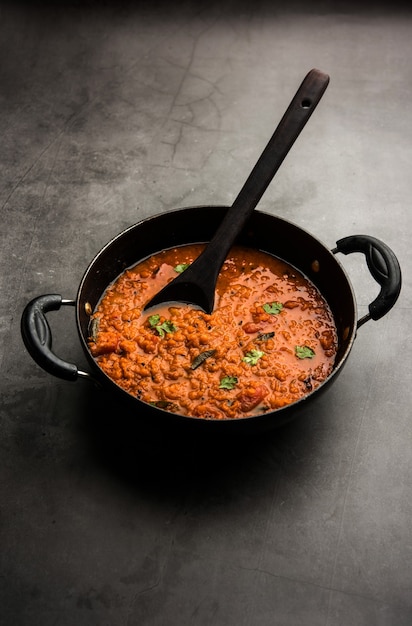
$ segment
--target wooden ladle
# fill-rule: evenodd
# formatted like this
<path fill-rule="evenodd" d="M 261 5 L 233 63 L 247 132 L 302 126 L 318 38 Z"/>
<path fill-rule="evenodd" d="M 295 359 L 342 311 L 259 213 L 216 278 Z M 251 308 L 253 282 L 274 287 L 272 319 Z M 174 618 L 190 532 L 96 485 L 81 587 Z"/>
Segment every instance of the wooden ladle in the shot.
<path fill-rule="evenodd" d="M 163 288 L 146 304 L 145 309 L 169 302 L 190 304 L 199 307 L 209 314 L 214 310 L 215 288 L 219 272 L 236 238 L 240 233 L 281 164 L 319 102 L 329 83 L 329 76 L 316 69 L 312 69 L 305 77 L 272 136 L 235 200 L 229 209 L 213 237 L 202 252 L 191 265 Z"/>

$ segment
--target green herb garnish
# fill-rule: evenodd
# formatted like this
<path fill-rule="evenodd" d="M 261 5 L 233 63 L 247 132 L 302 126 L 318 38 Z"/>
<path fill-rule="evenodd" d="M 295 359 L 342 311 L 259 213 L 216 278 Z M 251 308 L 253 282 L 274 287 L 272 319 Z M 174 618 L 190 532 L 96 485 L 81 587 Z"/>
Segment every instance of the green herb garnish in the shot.
<path fill-rule="evenodd" d="M 234 388 L 238 382 L 238 377 L 226 376 L 220 380 L 220 383 L 219 388 L 223 389 L 227 389 L 230 390 Z"/>
<path fill-rule="evenodd" d="M 177 330 L 176 326 L 169 320 L 167 320 L 160 325 L 160 315 L 156 314 L 149 317 L 148 319 L 150 326 L 156 330 L 161 337 L 164 337 L 166 333 L 172 333 Z"/>
<path fill-rule="evenodd" d="M 310 347 L 306 346 L 295 346 L 295 353 L 296 355 L 299 359 L 312 358 L 315 356 L 315 353 Z"/>
<path fill-rule="evenodd" d="M 183 264 L 179 264 L 174 267 L 174 271 L 178 272 L 176 273 L 181 273 L 185 271 L 189 266 L 191 264 L 187 264 L 181 263 Z"/>
<path fill-rule="evenodd" d="M 155 315 L 151 315 L 148 319 L 148 321 L 151 327 L 154 327 L 159 324 L 160 320 L 160 315 L 156 314 Z"/>
<path fill-rule="evenodd" d="M 175 325 L 169 320 L 166 320 L 165 322 L 160 325 L 157 325 L 156 328 L 157 331 L 161 337 L 164 337 L 165 333 L 172 333 L 176 331 L 177 329 Z"/>
<path fill-rule="evenodd" d="M 280 312 L 283 308 L 283 304 L 279 302 L 274 302 L 270 303 L 265 303 L 262 308 L 263 308 L 265 312 L 269 314 L 276 315 L 280 313 Z"/>
<path fill-rule="evenodd" d="M 263 357 L 265 353 L 263 351 L 255 350 L 250 350 L 252 351 L 248 352 L 242 360 L 252 366 L 256 365 L 259 359 Z"/>

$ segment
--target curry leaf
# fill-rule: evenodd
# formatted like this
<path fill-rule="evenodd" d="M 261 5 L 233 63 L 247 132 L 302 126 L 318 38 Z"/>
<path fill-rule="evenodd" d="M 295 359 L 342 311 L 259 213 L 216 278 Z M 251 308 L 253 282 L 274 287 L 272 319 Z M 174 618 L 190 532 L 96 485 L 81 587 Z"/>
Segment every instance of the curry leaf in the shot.
<path fill-rule="evenodd" d="M 223 389 L 227 389 L 230 390 L 234 388 L 238 382 L 238 377 L 226 376 L 221 379 L 220 382 L 219 388 Z"/>
<path fill-rule="evenodd" d="M 266 341 L 269 339 L 274 337 L 275 336 L 275 332 L 271 331 L 273 332 L 263 333 L 262 333 L 257 336 L 257 340 L 260 341 Z"/>
<path fill-rule="evenodd" d="M 257 364 L 258 360 L 263 357 L 265 353 L 263 351 L 255 350 L 250 350 L 252 351 L 248 352 L 242 360 L 249 364 L 253 366 Z"/>
<path fill-rule="evenodd" d="M 192 371 L 193 370 L 200 366 L 205 360 L 213 355 L 213 354 L 217 351 L 213 349 L 212 350 L 208 350 L 203 352 L 196 356 L 192 362 L 191 367 Z"/>
<path fill-rule="evenodd" d="M 90 332 L 92 341 L 96 343 L 97 341 L 97 337 L 99 328 L 99 324 L 100 322 L 99 318 L 93 318 L 90 325 Z"/>
<path fill-rule="evenodd" d="M 153 401 L 149 403 L 150 405 L 161 409 L 170 410 L 176 409 L 177 407 L 175 404 L 170 401 L 160 400 L 156 400 L 158 401 Z"/>
<path fill-rule="evenodd" d="M 265 303 L 263 306 L 264 311 L 269 314 L 275 315 L 279 314 L 282 309 L 283 309 L 283 304 L 279 302 L 273 302 L 271 303 Z"/>
<path fill-rule="evenodd" d="M 298 358 L 303 359 L 308 358 L 312 358 L 315 356 L 315 352 L 309 347 L 305 345 L 303 346 L 297 346 L 299 345 L 295 346 L 295 353 Z"/>

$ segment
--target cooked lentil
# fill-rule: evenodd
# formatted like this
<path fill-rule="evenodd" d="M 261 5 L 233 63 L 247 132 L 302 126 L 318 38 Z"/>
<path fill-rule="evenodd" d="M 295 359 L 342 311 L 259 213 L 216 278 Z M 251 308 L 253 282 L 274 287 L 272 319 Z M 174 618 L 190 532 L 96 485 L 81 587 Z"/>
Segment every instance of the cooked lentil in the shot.
<path fill-rule="evenodd" d="M 89 348 L 102 370 L 126 391 L 144 402 L 185 415 L 210 419 L 230 419 L 275 410 L 294 402 L 318 387 L 332 370 L 337 348 L 337 334 L 331 311 L 317 288 L 297 270 L 274 256 L 248 248 L 234 247 L 221 269 L 216 288 L 215 310 L 210 315 L 189 305 L 170 303 L 155 310 L 143 311 L 145 305 L 158 291 L 196 258 L 203 248 L 200 243 L 162 251 L 128 269 L 108 287 L 91 318 Z"/>

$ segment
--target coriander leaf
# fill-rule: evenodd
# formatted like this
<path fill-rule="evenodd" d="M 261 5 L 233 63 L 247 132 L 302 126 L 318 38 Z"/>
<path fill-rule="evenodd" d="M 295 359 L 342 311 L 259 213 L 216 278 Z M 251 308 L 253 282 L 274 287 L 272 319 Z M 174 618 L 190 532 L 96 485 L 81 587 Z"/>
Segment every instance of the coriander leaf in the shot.
<path fill-rule="evenodd" d="M 271 303 L 265 303 L 263 306 L 264 311 L 269 314 L 275 315 L 279 314 L 282 309 L 283 309 L 283 304 L 279 302 L 273 302 Z"/>
<path fill-rule="evenodd" d="M 256 365 L 259 359 L 264 356 L 265 353 L 263 351 L 255 350 L 250 350 L 252 351 L 248 352 L 242 360 L 249 364 L 253 366 Z"/>
<path fill-rule="evenodd" d="M 151 327 L 154 327 L 159 324 L 160 320 L 160 315 L 158 314 L 154 314 L 156 315 L 151 315 L 148 319 L 148 321 Z"/>
<path fill-rule="evenodd" d="M 148 317 L 148 321 L 151 327 L 155 329 L 161 337 L 164 337 L 165 333 L 171 333 L 176 331 L 177 329 L 173 323 L 169 319 L 160 324 L 160 319 L 161 319 L 159 314 L 155 314 Z"/>
<path fill-rule="evenodd" d="M 176 326 L 169 320 L 167 320 L 161 324 L 156 325 L 155 327 L 157 331 L 161 337 L 164 337 L 165 333 L 172 333 L 176 331 L 177 330 Z"/>
<path fill-rule="evenodd" d="M 177 273 L 181 273 L 186 270 L 189 266 L 191 264 L 186 264 L 182 263 L 175 266 L 174 269 Z"/>
<path fill-rule="evenodd" d="M 313 358 L 315 355 L 315 353 L 310 347 L 306 346 L 295 346 L 295 353 L 298 358 L 302 359 L 309 358 Z"/>
<path fill-rule="evenodd" d="M 238 377 L 226 376 L 220 380 L 220 383 L 219 388 L 223 389 L 227 389 L 230 390 L 234 388 L 238 382 Z"/>

